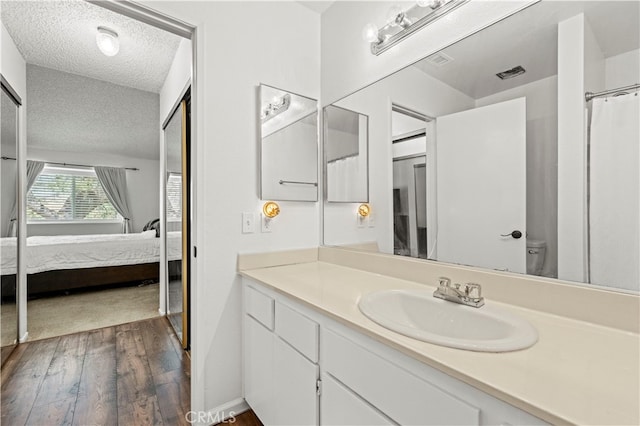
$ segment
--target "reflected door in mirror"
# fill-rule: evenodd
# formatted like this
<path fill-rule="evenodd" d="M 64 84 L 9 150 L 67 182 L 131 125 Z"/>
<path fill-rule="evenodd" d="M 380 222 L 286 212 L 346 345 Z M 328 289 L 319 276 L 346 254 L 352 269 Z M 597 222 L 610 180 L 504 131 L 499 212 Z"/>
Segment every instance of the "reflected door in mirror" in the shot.
<path fill-rule="evenodd" d="M 187 94 L 186 99 L 182 100 L 164 129 L 164 135 L 166 155 L 166 180 L 165 207 L 166 227 L 165 225 L 167 263 L 166 268 L 166 281 L 167 315 L 171 324 L 181 341 L 184 348 L 189 348 L 189 296 L 190 292 L 189 277 L 189 243 L 190 215 L 189 188 L 190 166 L 189 162 L 190 120 L 190 100 Z"/>
<path fill-rule="evenodd" d="M 1 187 L 0 210 L 0 255 L 1 259 L 0 268 L 1 278 L 0 301 L 0 341 L 1 361 L 4 362 L 16 345 L 18 336 L 18 318 L 16 293 L 18 256 L 16 235 L 11 230 L 17 228 L 18 211 L 17 200 L 17 170 L 18 124 L 18 112 L 20 100 L 8 83 L 2 77 L 2 85 L 0 111 L 1 124 L 0 147 L 0 154 L 2 158 L 0 162 L 0 183 Z"/>

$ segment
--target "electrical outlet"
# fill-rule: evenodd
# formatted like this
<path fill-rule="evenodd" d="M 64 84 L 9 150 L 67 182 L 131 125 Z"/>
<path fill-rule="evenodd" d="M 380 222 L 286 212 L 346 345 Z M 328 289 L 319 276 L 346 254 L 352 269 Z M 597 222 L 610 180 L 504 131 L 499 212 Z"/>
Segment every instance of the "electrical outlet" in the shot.
<path fill-rule="evenodd" d="M 270 233 L 272 232 L 273 220 L 274 219 L 263 216 L 261 218 L 261 231 L 264 233 Z"/>
<path fill-rule="evenodd" d="M 245 212 L 243 213 L 242 214 L 242 232 L 243 234 L 254 233 L 255 231 L 255 217 L 254 213 L 250 212 Z"/>

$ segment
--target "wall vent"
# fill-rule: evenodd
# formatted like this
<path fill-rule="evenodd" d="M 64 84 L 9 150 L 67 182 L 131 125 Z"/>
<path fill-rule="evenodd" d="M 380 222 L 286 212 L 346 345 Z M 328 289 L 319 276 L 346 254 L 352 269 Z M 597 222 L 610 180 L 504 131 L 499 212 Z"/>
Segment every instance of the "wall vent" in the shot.
<path fill-rule="evenodd" d="M 496 76 L 503 80 L 509 79 L 523 74 L 527 71 L 521 66 L 517 66 L 513 68 L 502 72 L 497 73 Z"/>
<path fill-rule="evenodd" d="M 453 58 L 441 52 L 438 52 L 426 58 L 429 63 L 436 66 L 440 67 L 454 60 L 453 59 Z"/>

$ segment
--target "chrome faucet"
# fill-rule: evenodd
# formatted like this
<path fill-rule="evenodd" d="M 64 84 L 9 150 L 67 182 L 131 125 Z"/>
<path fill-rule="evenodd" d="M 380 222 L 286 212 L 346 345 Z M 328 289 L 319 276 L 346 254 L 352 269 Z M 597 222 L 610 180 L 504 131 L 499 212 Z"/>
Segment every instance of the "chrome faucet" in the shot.
<path fill-rule="evenodd" d="M 433 295 L 434 297 L 461 304 L 478 308 L 484 305 L 484 299 L 481 295 L 481 285 L 474 283 L 459 284 L 459 283 L 452 284 L 450 279 L 445 277 L 440 277 L 438 286 Z"/>

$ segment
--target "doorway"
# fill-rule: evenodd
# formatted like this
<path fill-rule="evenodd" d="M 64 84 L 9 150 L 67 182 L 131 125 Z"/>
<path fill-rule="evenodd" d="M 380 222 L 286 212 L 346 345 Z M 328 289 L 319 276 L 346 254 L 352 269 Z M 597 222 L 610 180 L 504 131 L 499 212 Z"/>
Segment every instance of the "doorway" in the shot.
<path fill-rule="evenodd" d="M 45 166 L 36 168 L 38 176 L 42 176 L 41 182 L 37 182 L 37 175 L 33 182 L 44 188 L 47 183 L 45 178 L 50 177 L 63 177 L 68 180 L 75 189 L 75 196 L 70 204 L 74 209 L 70 207 L 67 210 L 76 216 L 65 216 L 66 222 L 63 225 L 64 220 L 56 223 L 53 227 L 49 222 L 60 219 L 52 214 L 52 210 L 46 211 L 47 219 L 40 222 L 35 217 L 30 219 L 36 224 L 30 224 L 33 235 L 23 235 L 17 236 L 23 243 L 28 242 L 27 248 L 34 245 L 34 241 L 26 239 L 32 237 L 48 237 L 52 234 L 70 236 L 74 234 L 87 234 L 87 232 L 77 230 L 81 228 L 94 227 L 98 225 L 102 228 L 88 234 L 115 234 L 122 235 L 123 229 L 119 229 L 113 230 L 114 227 L 118 228 L 124 224 L 126 228 L 130 229 L 131 233 L 144 234 L 148 233 L 154 229 L 147 229 L 147 225 L 143 228 L 144 223 L 152 224 L 156 222 L 156 228 L 160 214 L 159 210 L 160 200 L 164 198 L 164 194 L 160 194 L 160 183 L 161 179 L 158 160 L 155 160 L 156 165 L 150 168 L 149 164 L 153 162 L 153 159 L 145 158 L 141 165 L 134 165 L 118 164 L 118 162 L 113 160 L 113 153 L 106 154 L 102 153 L 94 147 L 89 147 L 82 153 L 82 157 L 75 158 L 65 157 L 61 154 L 62 150 L 56 150 L 52 149 L 46 153 L 48 155 L 55 152 L 56 155 L 50 158 L 33 158 L 33 160 L 40 160 Z M 83 211 L 76 208 L 84 202 L 94 202 L 83 195 L 92 194 L 99 185 L 95 185 L 90 188 L 85 184 L 89 181 L 89 183 L 94 183 L 101 179 L 94 177 L 96 166 L 112 166 L 123 169 L 127 168 L 126 173 L 133 175 L 134 187 L 137 180 L 138 184 L 138 189 L 142 189 L 138 195 L 129 196 L 129 199 L 136 199 L 147 208 L 146 212 L 140 215 L 136 215 L 132 217 L 119 211 L 118 207 L 114 201 L 110 200 L 111 207 L 115 207 L 116 211 L 108 206 L 102 211 L 105 211 L 105 218 L 85 215 Z M 172 19 L 155 13 L 150 10 L 124 2 L 113 3 L 107 2 L 74 2 L 74 4 L 81 8 L 103 11 L 97 13 L 104 17 L 104 12 L 114 15 L 114 25 L 122 25 L 123 30 L 121 35 L 126 35 L 126 30 L 133 26 L 137 28 L 140 26 L 144 26 L 152 28 L 157 32 L 164 32 L 174 37 L 182 38 L 187 40 L 191 38 L 193 34 L 194 28 Z M 149 315 L 154 316 L 165 313 L 166 306 L 164 305 L 166 285 L 162 281 L 158 285 L 158 278 L 165 279 L 158 273 L 159 267 L 159 259 L 153 259 L 149 258 L 134 265 L 127 265 L 117 271 L 111 269 L 107 270 L 95 270 L 93 275 L 96 279 L 95 283 L 101 279 L 107 279 L 111 280 L 111 277 L 118 276 L 114 282 L 123 283 L 127 283 L 127 289 L 137 292 L 137 284 L 145 284 L 146 291 L 155 284 L 147 285 L 150 281 L 156 281 L 154 292 L 147 297 L 151 302 L 151 307 Z M 55 75 L 49 87 L 53 87 L 64 78 L 71 80 L 71 75 L 80 78 L 99 80 L 103 83 L 113 83 L 111 87 L 116 88 L 104 91 L 105 97 L 101 98 L 93 103 L 93 110 L 99 110 L 110 93 L 119 90 L 124 91 L 130 88 L 148 93 L 156 91 L 152 95 L 158 98 L 158 93 L 162 84 L 162 80 L 155 90 L 144 87 L 140 89 L 137 89 L 124 83 L 114 83 L 106 79 L 102 80 L 98 77 L 81 75 L 81 73 L 70 70 L 63 71 L 59 69 L 47 68 L 45 65 L 31 66 L 32 62 L 28 60 L 26 51 L 24 49 L 20 52 L 25 59 L 26 65 L 30 67 L 31 75 L 40 74 L 48 76 Z M 8 23 L 11 18 L 11 9 L 8 7 L 3 9 L 3 22 L 11 33 L 13 31 L 12 37 L 16 43 L 18 47 L 21 47 L 19 42 L 21 35 L 15 33 L 21 24 L 20 20 L 16 20 L 17 23 L 13 27 Z M 154 122 L 151 132 L 154 138 L 156 150 L 159 150 L 159 140 L 160 120 L 163 114 L 160 107 L 152 111 Z M 20 219 L 26 219 L 28 215 L 37 215 L 34 209 L 29 210 L 28 205 L 28 198 L 23 195 L 27 202 L 22 202 L 18 207 L 18 215 Z M 148 73 L 132 70 L 131 73 L 136 74 L 144 86 L 147 77 L 151 77 L 157 68 L 150 64 L 146 64 Z M 27 170 L 27 175 L 31 168 L 29 163 L 26 168 L 27 158 L 32 159 L 29 155 L 33 153 L 29 151 L 30 147 L 26 147 L 27 156 L 18 159 L 12 158 L 14 162 L 21 164 L 23 170 Z M 28 274 L 31 281 L 40 273 L 48 274 L 52 271 L 28 271 L 29 266 L 28 262 L 18 262 L 18 264 L 24 264 L 22 272 Z M 76 268 L 71 268 L 79 270 L 77 276 L 83 278 L 76 281 L 85 281 L 77 285 L 83 287 L 87 287 L 87 282 L 94 279 L 88 280 L 83 273 L 89 271 L 89 269 Z M 75 114 L 69 109 L 77 105 L 71 102 L 63 102 L 61 99 L 59 103 L 65 105 L 65 108 L 59 108 L 71 118 Z M 38 105 L 38 97 L 32 96 L 29 103 L 30 113 L 35 113 Z M 157 252 L 160 252 L 160 240 L 164 241 L 164 235 L 159 235 L 160 238 L 149 238 L 146 242 L 151 242 L 154 247 L 158 245 Z M 22 330 L 26 332 L 27 329 L 34 330 L 35 323 L 31 321 L 28 325 L 26 320 L 22 320 L 20 325 Z M 188 63 L 185 64 L 188 71 L 192 69 L 193 58 L 191 57 L 192 48 L 190 44 L 187 50 L 188 56 Z M 149 182 L 142 182 L 139 175 L 146 173 L 144 180 L 152 176 L 156 180 L 156 185 L 149 185 Z M 101 131 L 94 131 L 77 138 L 78 140 L 89 139 L 87 136 L 101 134 Z M 86 96 L 87 90 L 68 90 L 69 93 L 74 93 L 79 96 Z M 51 10 L 57 7 L 57 2 L 50 2 L 42 6 Z M 53 281 L 50 277 L 43 277 L 47 279 L 40 280 L 46 286 L 50 286 Z M 130 46 L 125 45 L 126 41 L 122 41 L 121 55 L 126 54 L 126 51 Z M 122 95 L 121 100 L 127 100 L 120 105 L 123 107 L 130 103 L 131 99 Z M 78 223 L 69 225 L 69 221 L 81 222 L 79 221 L 85 218 L 91 219 L 82 224 Z M 97 52 L 95 40 L 91 43 L 84 43 L 84 45 L 91 47 Z M 56 288 L 56 291 L 66 292 L 70 291 L 74 292 L 79 290 L 66 288 L 62 289 Z M 26 309 L 23 309 L 19 318 L 27 319 Z M 72 281 L 65 278 L 57 281 L 67 285 Z M 131 176 L 128 176 L 128 189 L 132 190 L 131 186 L 132 182 Z M 57 268 L 61 265 L 55 265 L 56 271 L 61 270 L 68 271 L 70 268 Z M 135 318 L 128 317 L 119 322 L 126 322 L 135 320 Z M 27 293 L 18 296 L 26 303 Z M 123 158 L 133 158 L 136 156 L 129 154 L 120 156 Z M 106 61 L 117 61 L 117 55 L 116 59 L 110 58 L 101 58 Z M 78 13 L 68 18 L 74 19 L 83 14 Z M 28 290 L 34 290 L 37 286 L 27 285 Z M 71 126 L 65 126 L 59 125 L 58 127 L 69 130 Z M 125 296 L 123 297 L 116 297 L 117 300 L 131 299 Z M 174 56 L 172 53 L 168 60 L 170 65 Z M 98 324 L 89 328 L 94 328 L 103 326 L 106 324 Z M 28 139 L 30 144 L 37 139 L 32 137 Z M 139 144 L 133 143 L 129 143 L 130 147 L 134 147 Z M 39 157 L 45 157 L 41 150 L 38 154 Z M 22 28 L 23 32 L 34 32 L 30 30 Z M 19 10 L 15 11 L 15 15 L 22 15 Z M 70 228 L 77 225 L 75 231 L 70 231 Z M 68 332 L 81 331 L 76 329 L 70 329 Z M 57 319 L 56 317 L 48 316 L 52 321 Z M 131 121 L 135 121 L 135 117 L 132 113 Z M 50 230 L 57 228 L 53 231 L 42 231 L 46 228 Z M 114 145 L 117 138 L 113 138 L 113 143 L 109 145 Z M 55 132 L 45 132 L 49 136 Z M 150 194 L 155 194 L 155 202 Z M 77 189 L 85 185 L 86 189 Z M 36 120 L 29 120 L 34 125 Z M 125 274 L 125 279 L 121 279 L 122 274 Z M 20 6 L 18 1 L 14 7 Z M 147 108 L 139 108 L 140 112 Z M 53 122 L 59 122 L 59 120 L 49 120 Z M 77 323 L 73 318 L 70 322 Z M 187 202 L 193 201 L 187 197 Z M 68 45 L 65 43 L 58 43 L 61 45 Z M 27 252 L 26 258 L 29 258 L 29 253 Z M 187 257 L 187 264 L 191 260 Z M 69 309 L 62 309 L 62 311 L 69 311 Z M 35 231 L 39 226 L 39 230 L 34 234 Z M 120 264 L 115 266 L 120 269 Z M 130 277 L 128 273 L 134 273 Z M 58 304 L 58 310 L 62 305 Z M 80 35 L 74 33 L 75 37 Z M 131 41 L 133 37 L 127 39 Z M 186 244 L 190 244 L 187 239 Z M 142 269 L 137 267 L 142 265 Z M 38 275 L 38 279 L 43 278 Z M 137 283 L 133 285 L 128 285 L 132 283 Z M 108 220 L 101 221 L 103 218 Z M 127 40 L 126 37 L 121 40 Z M 148 40 L 143 37 L 142 40 Z M 39 93 L 45 93 L 43 90 Z M 136 270 L 131 272 L 132 268 Z M 160 310 L 158 305 L 160 301 Z M 104 303 L 105 306 L 110 303 Z M 90 214 L 94 215 L 95 211 Z M 13 2 L 10 6 L 14 6 Z M 59 19 L 56 21 L 64 21 Z M 162 228 L 167 229 L 163 225 Z M 188 73 L 190 78 L 190 71 Z M 113 75 L 118 74 L 114 72 Z M 97 224 L 94 222 L 101 222 Z"/>
<path fill-rule="evenodd" d="M 435 173 L 432 166 L 432 160 L 434 145 L 432 130 L 432 120 L 427 116 L 397 105 L 392 105 L 392 145 L 393 183 L 392 188 L 393 212 L 394 254 L 418 258 L 428 259 L 429 253 L 429 219 L 428 208 L 434 208 L 435 202 L 429 200 L 430 192 L 428 188 L 432 181 L 429 177 L 429 173 Z"/>

